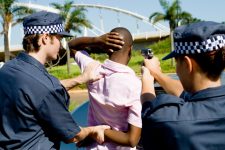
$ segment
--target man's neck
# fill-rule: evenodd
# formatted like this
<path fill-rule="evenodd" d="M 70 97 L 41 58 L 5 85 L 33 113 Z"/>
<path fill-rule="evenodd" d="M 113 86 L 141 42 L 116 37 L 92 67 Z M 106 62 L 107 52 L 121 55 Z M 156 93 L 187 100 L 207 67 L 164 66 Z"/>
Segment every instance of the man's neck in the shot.
<path fill-rule="evenodd" d="M 122 58 L 119 56 L 111 56 L 110 58 L 109 56 L 109 60 L 116 62 L 121 64 L 126 65 L 128 64 L 127 60 L 128 59 Z"/>
<path fill-rule="evenodd" d="M 46 55 L 45 55 L 39 51 L 40 52 L 29 52 L 28 55 L 32 56 L 34 58 L 42 64 L 44 65 L 46 62 Z"/>
<path fill-rule="evenodd" d="M 121 64 L 125 65 L 129 64 L 128 63 L 127 59 L 128 61 L 127 56 L 128 55 L 126 55 L 123 53 L 114 53 L 110 56 L 109 57 L 110 60 Z"/>

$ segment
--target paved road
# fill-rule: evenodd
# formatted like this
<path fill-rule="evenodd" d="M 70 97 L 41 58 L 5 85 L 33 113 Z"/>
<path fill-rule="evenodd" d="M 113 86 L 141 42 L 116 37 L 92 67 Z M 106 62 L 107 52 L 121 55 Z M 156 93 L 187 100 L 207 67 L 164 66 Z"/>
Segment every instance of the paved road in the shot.
<path fill-rule="evenodd" d="M 73 89 L 69 91 L 70 99 L 71 101 L 75 101 L 81 104 L 82 103 L 87 100 L 88 100 L 88 94 L 87 90 L 79 90 Z"/>

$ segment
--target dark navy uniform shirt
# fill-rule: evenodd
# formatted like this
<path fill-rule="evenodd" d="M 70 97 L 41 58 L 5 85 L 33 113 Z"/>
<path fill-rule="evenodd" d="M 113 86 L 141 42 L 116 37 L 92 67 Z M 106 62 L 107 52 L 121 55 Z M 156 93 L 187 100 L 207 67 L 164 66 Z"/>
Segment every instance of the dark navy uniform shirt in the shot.
<path fill-rule="evenodd" d="M 48 73 L 42 64 L 32 57 L 24 53 L 20 53 L 16 58 L 6 63 L 0 70 L 0 149 L 26 149 L 41 150 L 58 149 L 59 147 L 60 141 L 64 141 L 73 138 L 80 130 L 79 126 L 76 124 L 67 108 L 69 103 L 69 96 L 67 92 L 57 79 L 50 75 Z"/>
<path fill-rule="evenodd" d="M 210 88 L 197 92 L 193 94 L 183 93 L 180 98 L 173 96 L 165 94 L 159 95 L 155 100 L 146 102 L 143 104 L 142 117 L 143 121 L 142 136 L 142 140 L 143 146 L 145 150 L 225 150 L 225 86 L 220 86 L 222 87 Z"/>

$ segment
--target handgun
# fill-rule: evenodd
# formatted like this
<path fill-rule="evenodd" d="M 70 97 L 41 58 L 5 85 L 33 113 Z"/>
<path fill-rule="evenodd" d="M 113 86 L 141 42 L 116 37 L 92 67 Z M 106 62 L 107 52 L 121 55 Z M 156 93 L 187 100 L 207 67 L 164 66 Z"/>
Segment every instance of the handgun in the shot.
<path fill-rule="evenodd" d="M 144 58 L 147 59 L 151 59 L 153 57 L 153 53 L 152 49 L 148 48 L 143 48 L 142 50 L 141 48 L 141 53 Z"/>

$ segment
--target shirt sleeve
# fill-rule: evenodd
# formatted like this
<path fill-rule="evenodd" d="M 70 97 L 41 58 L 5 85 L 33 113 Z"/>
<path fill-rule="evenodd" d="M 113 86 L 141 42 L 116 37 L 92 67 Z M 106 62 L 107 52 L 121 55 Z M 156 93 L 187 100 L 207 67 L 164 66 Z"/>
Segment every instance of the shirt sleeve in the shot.
<path fill-rule="evenodd" d="M 80 132 L 80 128 L 77 124 L 73 119 L 64 102 L 65 97 L 60 92 L 54 91 L 49 91 L 49 92 L 44 98 L 38 109 L 38 117 L 40 118 L 41 122 L 46 129 L 47 127 L 48 132 L 52 135 L 58 137 L 62 140 L 64 141 L 68 140 L 72 138 L 78 133 Z"/>
<path fill-rule="evenodd" d="M 140 128 L 142 128 L 142 126 L 141 111 L 142 107 L 140 99 L 141 89 L 141 84 L 138 80 L 134 87 L 136 88 L 132 90 L 130 97 L 130 99 L 132 99 L 131 103 L 128 105 L 130 105 L 128 115 L 128 123 Z"/>
<path fill-rule="evenodd" d="M 83 72 L 86 66 L 90 63 L 96 60 L 92 59 L 86 51 L 77 51 L 74 58 L 76 63 L 77 63 L 81 70 L 81 72 Z"/>
<path fill-rule="evenodd" d="M 142 106 L 142 119 L 149 119 L 162 118 L 162 116 L 171 118 L 171 115 L 168 114 L 173 114 L 176 118 L 179 112 L 179 108 L 184 104 L 184 100 L 178 97 L 172 95 L 166 94 L 159 94 L 155 99 L 144 102 Z"/>

